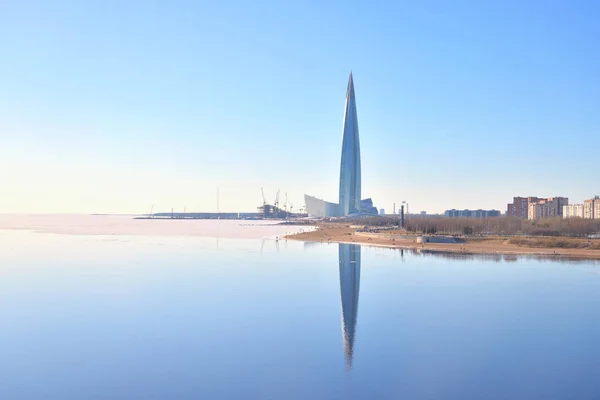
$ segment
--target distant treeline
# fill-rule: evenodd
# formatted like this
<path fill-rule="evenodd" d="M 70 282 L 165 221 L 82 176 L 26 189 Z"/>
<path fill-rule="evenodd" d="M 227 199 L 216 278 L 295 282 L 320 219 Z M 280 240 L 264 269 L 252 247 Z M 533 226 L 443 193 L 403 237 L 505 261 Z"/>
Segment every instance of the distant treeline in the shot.
<path fill-rule="evenodd" d="M 432 216 L 408 216 L 405 221 L 405 227 L 408 232 L 431 234 L 470 235 L 514 235 L 583 237 L 600 232 L 600 220 L 573 218 L 565 219 L 558 217 L 535 220 L 526 220 L 505 216 L 481 219 L 467 218 L 452 218 Z M 366 217 L 354 222 L 374 227 L 395 226 L 400 226 L 401 220 L 397 217 Z"/>

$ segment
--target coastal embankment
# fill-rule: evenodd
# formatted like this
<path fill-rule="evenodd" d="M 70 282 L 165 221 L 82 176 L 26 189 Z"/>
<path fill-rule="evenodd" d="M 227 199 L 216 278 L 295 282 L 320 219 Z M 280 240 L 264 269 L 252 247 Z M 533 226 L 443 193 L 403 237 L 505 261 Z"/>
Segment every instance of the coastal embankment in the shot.
<path fill-rule="evenodd" d="M 419 249 L 431 252 L 473 254 L 494 254 L 515 255 L 546 256 L 587 259 L 600 259 L 600 241 L 583 239 L 570 239 L 558 240 L 554 242 L 556 246 L 561 246 L 565 241 L 586 243 L 589 245 L 580 248 L 552 247 L 552 243 L 548 242 L 543 245 L 548 247 L 532 247 L 540 241 L 514 241 L 514 244 L 510 239 L 499 237 L 488 237 L 476 238 L 472 237 L 451 239 L 441 239 L 428 242 L 422 240 L 428 236 L 410 235 L 394 231 L 366 232 L 359 226 L 348 225 L 335 223 L 322 223 L 314 231 L 298 233 L 286 236 L 286 239 L 316 242 L 348 243 L 383 247 L 409 249 Z"/>

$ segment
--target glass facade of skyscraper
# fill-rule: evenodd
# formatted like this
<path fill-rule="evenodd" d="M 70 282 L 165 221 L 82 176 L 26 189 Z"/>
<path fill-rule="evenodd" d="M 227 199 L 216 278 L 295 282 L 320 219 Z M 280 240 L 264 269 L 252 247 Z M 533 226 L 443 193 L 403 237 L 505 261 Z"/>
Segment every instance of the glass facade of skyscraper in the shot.
<path fill-rule="evenodd" d="M 339 188 L 339 203 L 330 203 L 312 196 L 305 195 L 306 212 L 312 217 L 333 217 L 367 215 L 377 215 L 377 209 L 373 206 L 372 199 L 361 199 L 361 161 L 357 112 L 353 79 L 352 73 L 350 73 L 346 95 L 344 117 Z"/>
<path fill-rule="evenodd" d="M 339 206 L 341 215 L 348 215 L 352 213 L 356 213 L 360 211 L 361 189 L 361 170 L 360 151 L 359 134 L 354 87 L 352 73 L 350 73 L 346 97 L 344 117 L 342 151 L 340 173 Z"/>

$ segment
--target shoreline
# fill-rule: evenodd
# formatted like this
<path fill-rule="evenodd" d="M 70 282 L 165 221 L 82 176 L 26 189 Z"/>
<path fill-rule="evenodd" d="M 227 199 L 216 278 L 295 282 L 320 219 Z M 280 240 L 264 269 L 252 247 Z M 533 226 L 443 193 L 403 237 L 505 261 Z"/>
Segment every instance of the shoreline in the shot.
<path fill-rule="evenodd" d="M 388 235 L 381 233 L 364 235 L 357 232 L 357 228 L 346 225 L 331 225 L 319 225 L 314 231 L 297 233 L 285 236 L 286 239 L 310 242 L 355 244 L 367 246 L 409 250 L 431 253 L 451 253 L 457 255 L 493 255 L 547 257 L 556 258 L 590 260 L 600 260 L 600 250 L 586 249 L 527 247 L 508 243 L 507 239 L 499 238 L 473 238 L 467 239 L 463 242 L 453 243 L 417 243 L 415 238 L 398 237 L 400 235 Z"/>

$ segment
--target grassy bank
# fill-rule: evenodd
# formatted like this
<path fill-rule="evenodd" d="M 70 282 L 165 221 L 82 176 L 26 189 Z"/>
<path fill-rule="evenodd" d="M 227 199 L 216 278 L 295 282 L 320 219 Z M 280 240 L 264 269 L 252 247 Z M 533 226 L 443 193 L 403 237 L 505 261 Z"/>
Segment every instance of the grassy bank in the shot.
<path fill-rule="evenodd" d="M 585 238 L 592 234 L 600 233 L 600 220 L 573 218 L 564 219 L 559 217 L 555 217 L 536 220 L 525 220 L 514 217 L 503 216 L 499 217 L 479 219 L 471 218 L 450 218 L 439 216 L 428 216 L 408 215 L 405 221 L 406 230 L 411 233 L 420 234 L 465 235 L 486 235 L 503 236 L 524 235 L 531 236 L 564 237 Z M 370 228 L 379 228 L 399 226 L 402 221 L 396 216 L 381 216 L 377 217 L 358 218 L 346 222 L 350 224 L 361 225 Z"/>
<path fill-rule="evenodd" d="M 579 238 L 551 237 L 517 237 L 509 239 L 503 236 L 486 236 L 478 238 L 469 237 L 460 243 L 417 243 L 415 236 L 403 234 L 396 234 L 396 230 L 380 230 L 370 228 L 366 235 L 364 225 L 360 226 L 338 223 L 319 223 L 317 230 L 286 236 L 287 239 L 301 240 L 309 242 L 334 243 L 345 243 L 405 249 L 411 249 L 419 251 L 466 254 L 490 254 L 527 255 L 561 257 L 585 259 L 600 259 L 600 240 L 591 240 Z"/>
<path fill-rule="evenodd" d="M 509 239 L 508 243 L 523 247 L 542 248 L 576 249 L 600 250 L 600 241 L 587 240 L 583 239 L 562 238 L 548 237 L 534 237 L 532 238 L 513 238 Z"/>

